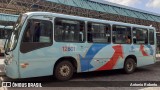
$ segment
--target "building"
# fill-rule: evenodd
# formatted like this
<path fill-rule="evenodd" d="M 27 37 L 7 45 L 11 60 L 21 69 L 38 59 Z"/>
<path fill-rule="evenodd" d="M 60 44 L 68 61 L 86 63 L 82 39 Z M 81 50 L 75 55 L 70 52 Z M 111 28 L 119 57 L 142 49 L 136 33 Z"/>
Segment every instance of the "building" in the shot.
<path fill-rule="evenodd" d="M 117 21 L 135 24 L 137 24 L 156 27 L 157 31 L 158 32 L 160 32 L 160 19 L 160 15 L 150 12 L 137 9 L 129 7 L 116 4 L 108 2 L 101 0 L 0 0 L 0 13 L 4 13 L 18 15 L 25 12 L 32 11 L 44 11 L 60 13 L 80 16 L 93 18 L 110 20 L 113 21 Z M 10 18 L 9 20 L 3 19 L 3 14 L 1 14 L 0 15 L 0 24 L 5 24 L 5 25 L 9 23 L 8 21 L 13 19 Z M 13 15 L 12 15 L 9 16 L 15 18 L 19 16 L 14 17 Z M 7 17 L 10 17 L 8 16 L 8 15 L 4 14 Z M 157 35 L 160 36 L 160 33 Z"/>

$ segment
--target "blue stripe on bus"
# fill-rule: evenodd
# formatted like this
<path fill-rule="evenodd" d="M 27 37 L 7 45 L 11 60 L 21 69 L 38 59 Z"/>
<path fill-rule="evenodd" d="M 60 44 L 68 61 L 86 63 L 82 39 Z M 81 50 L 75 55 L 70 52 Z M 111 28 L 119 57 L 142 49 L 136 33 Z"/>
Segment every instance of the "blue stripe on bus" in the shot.
<path fill-rule="evenodd" d="M 106 46 L 108 45 L 106 44 L 93 44 L 89 49 L 85 57 L 83 57 L 80 55 L 81 69 L 81 71 L 85 71 L 90 69 L 94 67 L 93 66 L 92 67 L 91 62 L 93 58 L 100 50 Z"/>
<path fill-rule="evenodd" d="M 150 50 L 150 55 L 153 55 L 154 51 L 152 47 L 150 46 L 152 45 L 146 45 Z"/>

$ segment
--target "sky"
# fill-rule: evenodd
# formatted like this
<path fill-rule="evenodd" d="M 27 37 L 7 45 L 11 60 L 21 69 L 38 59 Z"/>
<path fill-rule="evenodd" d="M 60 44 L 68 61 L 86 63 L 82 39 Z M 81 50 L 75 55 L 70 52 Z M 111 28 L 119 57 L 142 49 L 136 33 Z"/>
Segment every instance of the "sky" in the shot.
<path fill-rule="evenodd" d="M 104 1 L 109 1 L 110 2 L 119 4 L 127 6 L 132 7 L 143 10 L 156 13 L 160 15 L 160 0 L 106 0 Z"/>

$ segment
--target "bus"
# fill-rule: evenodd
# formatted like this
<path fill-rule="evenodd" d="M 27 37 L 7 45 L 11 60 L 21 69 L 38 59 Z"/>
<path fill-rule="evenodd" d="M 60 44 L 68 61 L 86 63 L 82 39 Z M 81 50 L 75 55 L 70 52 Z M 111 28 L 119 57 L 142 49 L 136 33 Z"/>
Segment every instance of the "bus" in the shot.
<path fill-rule="evenodd" d="M 120 22 L 103 20 L 91 18 L 61 14 L 48 12 L 29 12 L 19 16 L 18 20 L 14 26 L 12 34 L 10 38 L 6 40 L 5 51 L 5 70 L 6 76 L 14 79 L 21 78 L 39 77 L 44 76 L 48 76 L 53 75 L 56 79 L 61 80 L 68 80 L 76 73 L 107 70 L 119 69 L 123 69 L 127 74 L 133 73 L 137 67 L 153 64 L 156 62 L 156 31 L 154 27 L 149 26 L 145 26 Z"/>
<path fill-rule="evenodd" d="M 156 32 L 157 42 L 157 51 L 156 49 L 157 54 L 160 54 L 160 40 L 159 42 L 160 38 L 160 32 Z"/>
<path fill-rule="evenodd" d="M 4 47 L 5 41 L 11 32 L 12 32 L 13 26 L 6 26 L 0 25 L 0 54 L 3 54 L 4 52 Z"/>

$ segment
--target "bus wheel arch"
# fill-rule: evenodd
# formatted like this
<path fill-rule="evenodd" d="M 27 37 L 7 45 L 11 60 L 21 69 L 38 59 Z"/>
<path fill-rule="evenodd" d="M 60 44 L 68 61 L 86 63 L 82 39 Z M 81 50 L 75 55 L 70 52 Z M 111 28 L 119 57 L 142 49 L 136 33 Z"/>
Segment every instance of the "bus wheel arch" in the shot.
<path fill-rule="evenodd" d="M 75 72 L 77 72 L 77 62 L 75 58 L 71 57 L 63 57 L 59 59 L 58 59 L 55 64 L 54 66 L 53 73 L 53 74 L 56 78 L 57 79 L 62 81 L 67 80 L 68 80 L 72 77 Z M 61 74 L 61 69 L 62 69 L 64 68 L 68 69 L 66 70 L 69 71 L 68 77 L 67 75 L 63 77 L 62 72 Z"/>
<path fill-rule="evenodd" d="M 124 64 L 123 68 L 125 73 L 129 74 L 134 72 L 137 66 L 137 59 L 135 55 L 130 55 L 128 56 L 127 56 L 124 62 Z"/>

